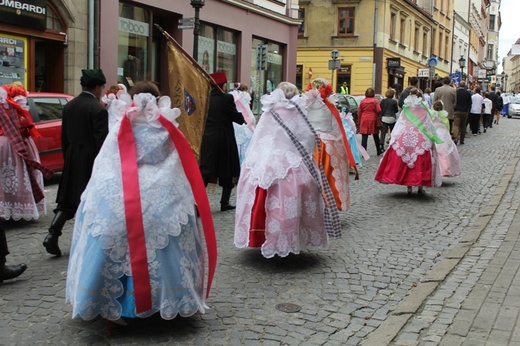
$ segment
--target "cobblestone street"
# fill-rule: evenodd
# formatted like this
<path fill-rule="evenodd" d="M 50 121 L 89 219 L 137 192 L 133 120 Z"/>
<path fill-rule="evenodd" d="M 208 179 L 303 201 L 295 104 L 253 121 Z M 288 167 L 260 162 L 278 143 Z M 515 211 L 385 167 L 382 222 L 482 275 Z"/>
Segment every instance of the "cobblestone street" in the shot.
<path fill-rule="evenodd" d="M 368 150 L 372 156 L 360 170 L 360 181 L 354 181 L 351 174 L 351 209 L 342 213 L 343 239 L 332 241 L 329 249 L 265 260 L 256 249 L 236 249 L 233 244 L 234 212 L 219 212 L 220 188 L 210 185 L 208 189 L 216 228 L 219 253 L 217 270 L 206 313 L 167 321 L 158 317 L 128 321 L 128 326 L 120 326 L 101 319 L 86 321 L 71 319 L 71 306 L 65 303 L 65 281 L 73 220 L 66 224 L 60 243 L 64 255 L 58 259 L 45 253 L 42 242 L 50 224 L 59 175 L 46 185 L 48 213 L 36 222 L 8 222 L 4 224 L 11 254 L 7 258 L 8 264 L 26 262 L 29 268 L 23 275 L 0 285 L 0 345 L 338 345 L 378 344 L 411 345 L 453 345 L 465 340 L 482 341 L 485 334 L 498 342 L 504 328 L 513 332 L 520 307 L 518 294 L 508 298 L 506 286 L 512 282 L 520 283 L 520 278 L 515 275 L 520 255 L 513 247 L 518 236 L 506 235 L 514 222 L 520 199 L 519 176 L 520 119 L 501 118 L 500 123 L 479 136 L 467 136 L 465 145 L 458 146 L 463 176 L 443 179 L 442 187 L 426 189 L 426 195 L 407 196 L 406 187 L 380 184 L 373 180 L 380 158 L 375 155 L 374 142 L 369 138 Z M 471 310 L 480 311 L 474 303 L 491 291 L 485 304 L 496 311 L 493 324 L 481 315 L 476 325 L 468 316 Z M 507 264 L 509 271 L 494 288 L 482 280 L 494 280 L 499 273 L 488 270 Z M 280 311 L 276 305 L 285 303 L 296 304 L 302 309 L 293 313 Z M 504 243 L 517 260 L 513 261 L 504 255 L 500 263 L 496 256 Z M 510 313 L 500 313 L 496 304 L 511 305 Z M 393 320 L 399 327 L 392 328 Z"/>

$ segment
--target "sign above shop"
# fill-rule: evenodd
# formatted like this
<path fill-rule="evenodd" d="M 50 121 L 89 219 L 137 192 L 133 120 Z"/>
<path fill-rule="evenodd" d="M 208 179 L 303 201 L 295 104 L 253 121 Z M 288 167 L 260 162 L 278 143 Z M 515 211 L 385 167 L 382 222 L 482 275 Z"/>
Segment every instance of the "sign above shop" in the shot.
<path fill-rule="evenodd" d="M 387 68 L 399 68 L 401 65 L 401 58 L 387 58 Z"/>
<path fill-rule="evenodd" d="M 46 30 L 46 16 L 47 0 L 18 1 L 14 1 L 0 0 L 0 22 L 20 26 L 42 30 Z"/>
<path fill-rule="evenodd" d="M 417 77 L 422 78 L 429 78 L 429 69 L 427 68 L 425 69 L 418 69 L 418 73 Z"/>

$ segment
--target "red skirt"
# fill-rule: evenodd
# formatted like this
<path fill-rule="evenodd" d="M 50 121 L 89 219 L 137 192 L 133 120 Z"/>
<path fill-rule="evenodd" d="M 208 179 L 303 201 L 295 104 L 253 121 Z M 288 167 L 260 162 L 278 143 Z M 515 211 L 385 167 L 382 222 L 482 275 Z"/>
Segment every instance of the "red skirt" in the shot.
<path fill-rule="evenodd" d="M 430 151 L 426 151 L 423 155 L 418 156 L 413 168 L 410 168 L 396 153 L 392 147 L 389 147 L 385 153 L 375 177 L 375 180 L 384 183 L 408 186 L 421 186 L 432 187 L 433 173 L 432 160 Z"/>

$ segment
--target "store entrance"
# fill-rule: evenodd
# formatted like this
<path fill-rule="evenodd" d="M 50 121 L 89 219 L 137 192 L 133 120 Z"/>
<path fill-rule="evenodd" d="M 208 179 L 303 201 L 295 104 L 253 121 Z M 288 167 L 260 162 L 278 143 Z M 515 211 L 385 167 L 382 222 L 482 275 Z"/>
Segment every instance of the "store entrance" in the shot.
<path fill-rule="evenodd" d="M 64 93 L 64 46 L 63 42 L 43 39 L 34 39 L 34 59 L 32 62 L 32 71 L 29 71 L 29 78 L 31 79 L 29 82 L 30 90 L 41 92 L 49 92 Z"/>

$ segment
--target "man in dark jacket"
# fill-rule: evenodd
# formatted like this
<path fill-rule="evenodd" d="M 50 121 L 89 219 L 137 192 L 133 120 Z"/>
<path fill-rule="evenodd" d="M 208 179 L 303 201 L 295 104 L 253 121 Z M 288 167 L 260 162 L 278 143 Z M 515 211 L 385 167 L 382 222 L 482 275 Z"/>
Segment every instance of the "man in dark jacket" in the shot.
<path fill-rule="evenodd" d="M 404 100 L 409 96 L 410 92 L 410 90 L 414 88 L 418 88 L 419 89 L 418 85 L 419 83 L 419 79 L 415 76 L 410 78 L 410 85 L 400 93 L 399 98 L 398 105 L 401 110 L 404 103 Z"/>
<path fill-rule="evenodd" d="M 500 111 L 501 109 L 497 108 L 499 107 L 499 97 L 496 92 L 496 88 L 493 84 L 490 88 L 491 91 L 488 93 L 488 97 L 492 102 L 492 106 L 491 117 L 489 117 L 488 121 L 485 125 L 485 127 L 493 128 L 493 120 L 495 117 L 496 113 Z"/>
<path fill-rule="evenodd" d="M 62 147 L 64 158 L 64 166 L 56 198 L 57 206 L 54 210 L 55 214 L 43 244 L 47 252 L 57 256 L 61 256 L 61 251 L 58 245 L 58 239 L 66 221 L 74 217 L 79 204 L 81 195 L 89 181 L 95 159 L 108 133 L 108 113 L 101 103 L 100 100 L 106 81 L 105 77 L 100 69 L 84 69 L 80 81 L 83 92 L 72 100 L 64 107 L 62 125 Z"/>
<path fill-rule="evenodd" d="M 211 90 L 208 113 L 200 151 L 200 170 L 206 186 L 212 178 L 218 178 L 218 183 L 223 189 L 220 203 L 221 205 L 221 211 L 235 209 L 235 206 L 230 205 L 229 201 L 232 189 L 234 187 L 233 178 L 238 178 L 240 171 L 240 165 L 237 145 L 234 133 L 233 122 L 240 124 L 244 123 L 243 115 L 237 111 L 233 96 L 227 93 L 223 93 L 227 81 L 225 73 L 218 72 L 211 75 L 220 89 L 215 87 Z"/>
<path fill-rule="evenodd" d="M 461 81 L 458 88 L 456 92 L 456 104 L 454 108 L 453 128 L 452 131 L 453 140 L 456 144 L 460 141 L 460 145 L 464 144 L 465 137 L 468 118 L 472 103 L 471 94 L 466 88 L 464 81 Z"/>

